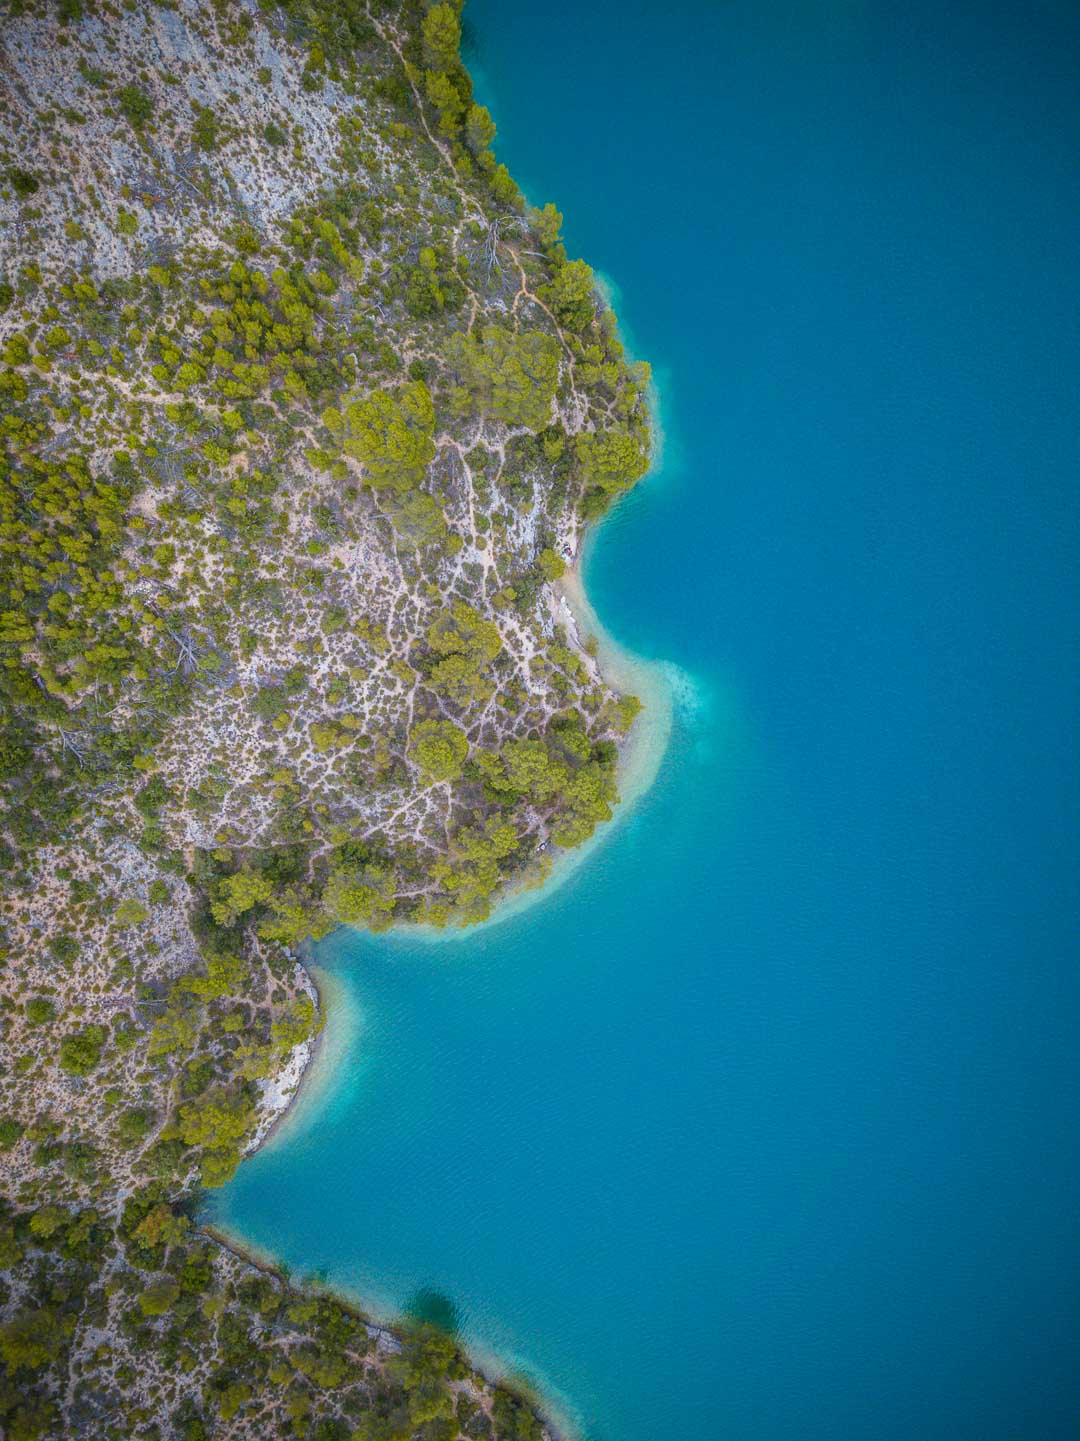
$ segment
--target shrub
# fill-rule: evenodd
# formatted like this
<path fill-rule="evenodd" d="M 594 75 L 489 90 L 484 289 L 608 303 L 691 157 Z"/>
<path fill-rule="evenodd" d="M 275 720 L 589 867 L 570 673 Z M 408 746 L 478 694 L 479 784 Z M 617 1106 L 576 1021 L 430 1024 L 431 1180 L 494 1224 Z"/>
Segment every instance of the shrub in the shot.
<path fill-rule="evenodd" d="M 40 186 L 40 182 L 34 173 L 26 169 L 15 167 L 8 171 L 6 177 L 18 197 L 24 199 L 36 193 Z"/>
<path fill-rule="evenodd" d="M 121 88 L 116 97 L 123 115 L 136 130 L 140 130 L 150 118 L 153 111 L 153 103 L 149 95 L 138 86 L 129 84 Z"/>
<path fill-rule="evenodd" d="M 166 1277 L 153 1282 L 138 1298 L 138 1305 L 146 1317 L 155 1317 L 164 1314 L 179 1297 L 180 1287 L 172 1277 Z"/>
<path fill-rule="evenodd" d="M 47 998 L 38 996 L 26 1001 L 25 1010 L 28 1022 L 33 1026 L 43 1025 L 55 1019 L 57 1013 L 55 1004 Z"/>
<path fill-rule="evenodd" d="M 107 1038 L 107 1033 L 103 1025 L 91 1024 L 79 1031 L 67 1034 L 61 1041 L 59 1060 L 62 1068 L 71 1074 L 83 1076 L 90 1073 L 98 1064 Z"/>
<path fill-rule="evenodd" d="M 139 1108 L 129 1108 L 120 1115 L 117 1125 L 117 1138 L 123 1145 L 135 1145 L 147 1135 L 153 1121 L 152 1112 Z"/>
<path fill-rule="evenodd" d="M 546 548 L 538 555 L 538 563 L 546 581 L 555 581 L 565 573 L 566 567 L 564 560 L 552 548 Z"/>
<path fill-rule="evenodd" d="M 149 911 L 143 903 L 133 898 L 123 899 L 117 909 L 114 917 L 120 926 L 131 926 L 143 923 L 148 919 Z"/>
<path fill-rule="evenodd" d="M 11 1117 L 0 1118 L 0 1151 L 6 1151 L 11 1149 L 22 1135 L 24 1128 L 22 1123 Z"/>
<path fill-rule="evenodd" d="M 54 959 L 63 965 L 67 965 L 74 961 L 80 952 L 77 940 L 72 935 L 63 934 L 52 938 L 48 944 L 48 948 Z"/>

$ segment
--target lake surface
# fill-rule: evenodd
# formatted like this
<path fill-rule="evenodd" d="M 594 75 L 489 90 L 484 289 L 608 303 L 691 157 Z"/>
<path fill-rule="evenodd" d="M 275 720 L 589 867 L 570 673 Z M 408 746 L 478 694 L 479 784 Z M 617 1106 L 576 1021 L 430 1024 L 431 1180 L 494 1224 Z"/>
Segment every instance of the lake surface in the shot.
<path fill-rule="evenodd" d="M 319 951 L 357 1013 L 356 1032 L 325 1091 L 219 1198 L 219 1216 L 304 1274 L 320 1271 L 392 1311 L 427 1288 L 452 1300 L 467 1339 L 529 1369 L 596 1441 L 1074 1441 L 1080 1434 L 1080 783 L 1077 764 L 1080 402 L 1080 16 L 1075 5 L 804 0 L 545 5 L 536 0 L 469 0 L 471 62 L 500 127 L 499 151 L 533 200 L 559 203 L 569 246 L 616 280 L 634 348 L 657 367 L 667 441 L 663 466 L 606 524 L 586 568 L 592 602 L 622 643 L 679 668 L 676 731 L 657 785 L 579 872 L 533 911 L 451 944 L 338 936 Z"/>

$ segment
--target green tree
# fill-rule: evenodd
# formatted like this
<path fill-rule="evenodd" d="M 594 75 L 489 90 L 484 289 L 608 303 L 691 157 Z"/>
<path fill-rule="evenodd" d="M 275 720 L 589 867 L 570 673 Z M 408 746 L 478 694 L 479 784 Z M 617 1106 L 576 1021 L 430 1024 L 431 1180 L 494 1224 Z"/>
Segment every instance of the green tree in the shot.
<path fill-rule="evenodd" d="M 424 62 L 427 68 L 437 71 L 448 71 L 458 63 L 461 33 L 460 21 L 456 10 L 451 4 L 441 3 L 433 6 L 424 18 L 422 26 L 422 39 Z"/>
<path fill-rule="evenodd" d="M 466 142 L 474 154 L 478 155 L 493 143 L 496 133 L 496 127 L 487 108 L 474 103 L 469 107 L 466 119 Z"/>
<path fill-rule="evenodd" d="M 156 1317 L 164 1314 L 170 1309 L 180 1296 L 180 1287 L 176 1280 L 171 1277 L 163 1277 L 152 1282 L 138 1297 L 138 1305 L 146 1317 Z"/>
<path fill-rule="evenodd" d="M 40 182 L 34 173 L 26 169 L 16 167 L 9 169 L 6 173 L 6 178 L 19 198 L 25 199 L 36 193 L 39 188 Z"/>
<path fill-rule="evenodd" d="M 138 1224 L 131 1237 L 142 1250 L 153 1250 L 169 1246 L 183 1240 L 192 1225 L 186 1215 L 174 1213 L 169 1205 L 163 1202 L 154 1205 Z"/>
<path fill-rule="evenodd" d="M 555 581 L 565 574 L 566 564 L 562 557 L 551 548 L 547 547 L 541 551 L 537 560 L 546 581 Z"/>
<path fill-rule="evenodd" d="M 71 1074 L 82 1076 L 88 1074 L 98 1065 L 108 1034 L 102 1025 L 91 1024 L 78 1031 L 70 1033 L 62 1038 L 59 1054 L 60 1067 Z"/>
<path fill-rule="evenodd" d="M 575 450 L 583 479 L 588 486 L 594 486 L 609 494 L 614 494 L 629 488 L 646 473 L 649 463 L 647 433 L 640 429 L 620 424 L 602 431 L 586 432 L 576 437 Z"/>
<path fill-rule="evenodd" d="M 125 1146 L 133 1146 L 146 1137 L 152 1124 L 153 1114 L 145 1109 L 132 1107 L 122 1112 L 117 1121 L 116 1134 L 118 1141 Z"/>
<path fill-rule="evenodd" d="M 429 682 L 435 690 L 461 705 L 484 701 L 494 693 L 494 687 L 490 678 L 490 664 L 502 651 L 502 640 L 497 626 L 483 617 L 465 601 L 457 599 L 449 611 L 443 611 L 429 627 L 427 638 L 431 652 L 440 658 L 429 663 L 427 674 Z"/>
<path fill-rule="evenodd" d="M 241 1145 L 252 1127 L 255 1117 L 252 1101 L 246 1091 L 234 1091 L 219 1087 L 181 1106 L 178 1121 L 179 1135 L 186 1145 L 203 1147 L 200 1171 L 204 1186 L 218 1186 L 232 1177 L 239 1162 Z"/>
<path fill-rule="evenodd" d="M 0 1272 L 9 1270 L 17 1264 L 23 1258 L 24 1252 L 16 1236 L 14 1227 L 11 1223 L 0 1224 Z"/>
<path fill-rule="evenodd" d="M 425 73 L 425 88 L 428 99 L 438 109 L 440 116 L 440 132 L 450 139 L 455 135 L 461 124 L 465 111 L 465 101 L 450 75 L 440 70 L 431 69 Z"/>
<path fill-rule="evenodd" d="M 260 937 L 277 940 L 286 945 L 296 945 L 306 938 L 319 939 L 329 933 L 333 925 L 331 920 L 307 891 L 291 886 L 283 892 L 275 892 L 268 902 L 273 916 L 262 921 L 259 928 Z"/>
<path fill-rule="evenodd" d="M 406 307 L 412 315 L 419 317 L 434 315 L 445 306 L 445 295 L 438 282 L 436 258 L 434 252 L 426 248 L 420 251 L 419 264 L 411 271 L 406 294 Z"/>
<path fill-rule="evenodd" d="M 506 166 L 500 163 L 496 165 L 490 176 L 490 186 L 493 197 L 500 204 L 520 212 L 524 206 L 523 198 L 517 185 Z"/>
<path fill-rule="evenodd" d="M 450 350 L 451 361 L 459 368 L 465 381 L 478 398 L 481 407 L 508 424 L 525 426 L 534 431 L 544 428 L 551 421 L 551 407 L 559 376 L 559 347 L 555 338 L 538 330 L 515 333 L 497 325 L 488 325 L 482 331 L 482 342 L 463 336 L 457 338 Z"/>
<path fill-rule="evenodd" d="M 149 918 L 149 912 L 146 906 L 140 901 L 134 898 L 125 898 L 119 904 L 115 913 L 115 919 L 118 924 L 125 927 L 141 924 Z"/>
<path fill-rule="evenodd" d="M 366 467 L 368 483 L 375 488 L 389 487 L 396 490 L 404 490 L 418 485 L 435 453 L 433 436 L 435 419 L 433 402 L 427 387 L 422 381 L 412 381 L 394 391 L 379 389 L 362 399 L 347 402 L 342 415 L 333 410 L 324 412 L 323 421 L 331 431 L 342 437 L 344 451 Z"/>
<path fill-rule="evenodd" d="M 186 1010 L 180 1006 L 171 1004 L 164 1014 L 155 1023 L 150 1035 L 148 1050 L 150 1057 L 154 1058 L 190 1049 L 194 1043 L 198 1033 L 196 1018 L 190 1009 Z"/>
<path fill-rule="evenodd" d="M 34 1212 L 30 1220 L 30 1231 L 36 1237 L 47 1239 L 66 1226 L 71 1218 L 65 1208 L 55 1204 L 51 1204 L 40 1208 Z"/>
<path fill-rule="evenodd" d="M 26 1002 L 25 1007 L 27 1019 L 30 1025 L 35 1026 L 46 1024 L 55 1019 L 57 1013 L 55 1003 L 46 997 L 34 997 Z"/>
<path fill-rule="evenodd" d="M 503 862 L 517 849 L 519 841 L 514 827 L 506 819 L 492 818 L 480 825 L 463 827 L 454 835 L 449 855 L 435 863 L 432 874 L 451 899 L 453 911 L 462 922 L 483 920 L 490 912 L 490 898 L 504 878 Z"/>
<path fill-rule="evenodd" d="M 40 1308 L 22 1310 L 0 1328 L 0 1355 L 10 1373 L 22 1369 L 38 1369 L 56 1359 L 59 1354 L 64 1333 L 60 1319 L 52 1310 Z"/>
<path fill-rule="evenodd" d="M 465 601 L 457 599 L 451 608 L 440 613 L 429 628 L 426 641 L 433 652 L 443 655 L 464 653 L 480 662 L 488 662 L 498 656 L 502 648 L 502 640 L 497 626 Z"/>
<path fill-rule="evenodd" d="M 266 877 L 247 870 L 242 870 L 223 878 L 217 885 L 215 898 L 211 905 L 211 913 L 219 925 L 230 926 L 245 912 L 269 899 L 273 891 L 273 882 Z"/>
<path fill-rule="evenodd" d="M 392 873 L 383 866 L 372 863 L 359 866 L 341 866 L 332 871 L 323 895 L 323 903 L 327 911 L 340 923 L 377 929 L 384 927 L 392 918 L 394 906 L 394 883 Z"/>
<path fill-rule="evenodd" d="M 219 1147 L 234 1144 L 244 1137 L 252 1116 L 252 1104 L 246 1094 L 219 1087 L 185 1104 L 180 1108 L 178 1129 L 181 1139 L 189 1146 Z"/>
<path fill-rule="evenodd" d="M 0 1151 L 10 1150 L 20 1138 L 24 1130 L 23 1124 L 12 1117 L 2 1117 L 0 1121 Z"/>
<path fill-rule="evenodd" d="M 449 721 L 425 720 L 414 726 L 410 735 L 408 751 L 426 781 L 439 782 L 457 779 L 469 749 L 468 741 L 464 733 Z"/>
<path fill-rule="evenodd" d="M 385 504 L 388 513 L 400 538 L 411 546 L 422 546 L 439 541 L 444 541 L 447 535 L 447 525 L 443 511 L 436 498 L 423 491 L 410 490 L 403 492 L 388 492 Z"/>
<path fill-rule="evenodd" d="M 325 1349 L 318 1350 L 307 1345 L 292 1352 L 290 1360 L 300 1373 L 307 1376 L 320 1388 L 331 1388 L 341 1385 L 349 1373 L 348 1364 L 344 1356 Z"/>
<path fill-rule="evenodd" d="M 541 295 L 551 307 L 560 323 L 569 330 L 579 333 L 585 330 L 592 322 L 595 312 L 594 278 L 592 269 L 583 260 L 574 260 L 561 264 L 550 283 L 542 289 Z"/>
<path fill-rule="evenodd" d="M 550 201 L 542 209 L 530 211 L 529 219 L 544 250 L 554 250 L 560 243 L 563 216 Z"/>

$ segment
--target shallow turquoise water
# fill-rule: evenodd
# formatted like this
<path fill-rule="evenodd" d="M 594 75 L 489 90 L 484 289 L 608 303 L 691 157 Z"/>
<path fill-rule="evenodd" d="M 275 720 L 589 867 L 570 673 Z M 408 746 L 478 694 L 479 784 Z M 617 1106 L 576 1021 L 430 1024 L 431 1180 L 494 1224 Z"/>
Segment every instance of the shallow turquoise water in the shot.
<path fill-rule="evenodd" d="M 1080 977 L 1080 785 L 1076 759 L 1080 421 L 1078 20 L 1074 7 L 849 0 L 542 6 L 539 0 L 470 0 L 475 64 L 500 126 L 501 153 L 534 199 L 560 203 L 570 245 L 618 280 L 635 345 L 660 371 L 668 436 L 665 466 L 607 524 L 587 571 L 593 603 L 619 639 L 685 674 L 672 748 L 657 786 L 581 872 L 532 913 L 451 945 L 339 937 L 320 949 L 361 1010 L 361 1032 L 319 1110 L 243 1168 L 218 1207 L 235 1227 L 306 1273 L 319 1270 L 392 1308 L 430 1287 L 454 1300 L 466 1336 L 528 1365 L 600 1441 L 912 1441 L 1070 1441 L 1080 1435 Z"/>

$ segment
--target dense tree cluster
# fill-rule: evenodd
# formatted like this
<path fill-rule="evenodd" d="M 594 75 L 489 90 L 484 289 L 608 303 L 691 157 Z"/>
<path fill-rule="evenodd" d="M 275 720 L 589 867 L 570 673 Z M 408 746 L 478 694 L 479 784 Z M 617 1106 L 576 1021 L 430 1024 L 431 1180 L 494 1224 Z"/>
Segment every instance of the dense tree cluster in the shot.
<path fill-rule="evenodd" d="M 464 336 L 456 337 L 450 362 L 460 368 L 464 384 L 478 409 L 511 426 L 523 426 L 534 431 L 544 428 L 552 420 L 552 407 L 559 376 L 559 348 L 553 337 L 541 331 L 513 333 L 501 326 L 488 325 L 479 339 Z"/>
<path fill-rule="evenodd" d="M 365 397 L 348 401 L 341 412 L 330 408 L 323 413 L 323 423 L 335 437 L 339 437 L 345 453 L 364 464 L 366 481 L 375 488 L 388 487 L 399 492 L 418 486 L 435 454 L 433 435 L 435 416 L 431 396 L 423 381 L 412 381 L 395 391 L 377 390 Z"/>

